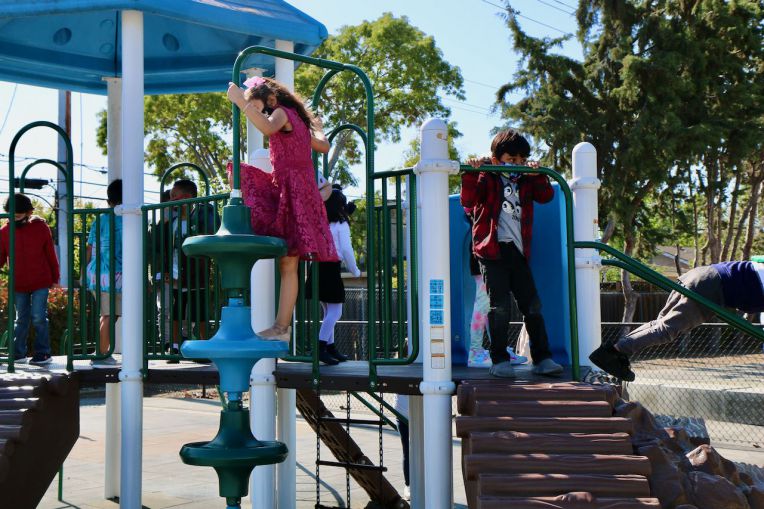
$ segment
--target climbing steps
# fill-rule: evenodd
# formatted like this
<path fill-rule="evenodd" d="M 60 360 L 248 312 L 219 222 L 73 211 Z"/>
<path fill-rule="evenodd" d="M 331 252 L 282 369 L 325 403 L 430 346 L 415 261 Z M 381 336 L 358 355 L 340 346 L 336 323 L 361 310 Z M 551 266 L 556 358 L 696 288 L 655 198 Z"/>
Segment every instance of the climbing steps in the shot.
<path fill-rule="evenodd" d="M 315 432 L 319 433 L 321 440 L 329 449 L 338 461 L 334 462 L 321 461 L 321 465 L 347 468 L 351 476 L 366 492 L 371 500 L 378 506 L 393 509 L 409 509 L 408 501 L 403 500 L 395 488 L 383 475 L 384 468 L 374 464 L 364 453 L 348 433 L 343 424 L 347 419 L 335 417 L 324 405 L 317 392 L 311 389 L 297 389 L 296 394 L 296 407 Z M 351 424 L 356 423 L 371 423 L 357 420 L 351 420 Z"/>
<path fill-rule="evenodd" d="M 76 375 L 62 375 L 19 373 L 0 375 L 0 490 L 2 494 L 1 508 L 33 508 L 37 506 L 79 436 L 79 385 Z"/>
<path fill-rule="evenodd" d="M 660 507 L 658 500 L 651 496 L 648 480 L 651 470 L 649 458 L 634 455 L 630 439 L 633 428 L 630 419 L 613 417 L 613 406 L 618 394 L 610 387 L 576 383 L 543 384 L 508 381 L 465 381 L 458 388 L 456 430 L 462 441 L 462 468 L 469 509 L 496 509 L 510 507 L 514 509 L 644 509 Z"/>

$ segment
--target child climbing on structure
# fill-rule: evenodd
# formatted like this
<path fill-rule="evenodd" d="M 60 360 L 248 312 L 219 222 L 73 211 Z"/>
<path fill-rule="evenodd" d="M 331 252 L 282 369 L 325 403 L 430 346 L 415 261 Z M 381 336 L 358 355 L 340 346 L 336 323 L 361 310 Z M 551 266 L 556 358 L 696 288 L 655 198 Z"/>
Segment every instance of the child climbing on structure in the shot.
<path fill-rule="evenodd" d="M 245 81 L 246 91 L 229 82 L 228 97 L 264 135 L 269 136 L 270 157 L 274 172 L 268 173 L 252 166 L 241 163 L 241 187 L 245 204 L 251 208 L 252 226 L 257 234 L 283 238 L 287 244 L 287 255 L 278 260 L 281 282 L 277 317 L 272 327 L 257 334 L 265 339 L 288 340 L 291 335 L 291 323 L 298 292 L 298 263 L 300 259 L 324 262 L 334 262 L 338 260 L 322 200 L 316 185 L 311 157 L 311 149 L 324 153 L 328 152 L 330 145 L 323 133 L 319 121 L 298 97 L 276 81 L 267 78 L 255 77 Z"/>

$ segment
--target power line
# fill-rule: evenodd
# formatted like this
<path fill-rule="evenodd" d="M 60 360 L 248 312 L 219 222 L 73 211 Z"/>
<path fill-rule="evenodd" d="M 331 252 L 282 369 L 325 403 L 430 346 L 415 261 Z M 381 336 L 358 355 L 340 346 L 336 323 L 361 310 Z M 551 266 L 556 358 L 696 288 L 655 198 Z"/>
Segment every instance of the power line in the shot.
<path fill-rule="evenodd" d="M 482 110 L 491 111 L 491 108 L 489 108 L 482 106 L 474 104 L 472 104 L 462 100 L 450 98 L 448 97 L 444 97 L 443 100 L 459 104 L 473 108 L 479 109 Z"/>
<path fill-rule="evenodd" d="M 12 94 L 6 114 L 3 121 L 2 126 L 0 126 L 0 134 L 2 134 L 2 132 L 6 126 L 7 122 L 9 118 L 10 114 L 14 101 L 18 86 L 18 84 L 14 84 L 14 88 Z"/>
<path fill-rule="evenodd" d="M 510 6 L 501 6 L 497 4 L 491 2 L 487 0 L 481 0 L 485 3 L 491 5 L 500 9 L 509 11 L 513 14 L 519 17 L 538 24 L 547 28 L 554 30 L 563 34 L 568 35 L 568 32 L 567 32 L 555 27 L 529 17 L 522 15 L 518 10 L 514 9 Z"/>
<path fill-rule="evenodd" d="M 492 85 L 472 80 L 466 79 L 463 81 L 467 82 L 482 86 L 496 90 L 498 90 L 499 86 Z"/>
<path fill-rule="evenodd" d="M 536 0 L 540 3 L 564 13 L 568 14 L 569 15 L 574 17 L 575 13 L 561 8 L 547 2 L 543 0 Z"/>
<path fill-rule="evenodd" d="M 559 0 L 551 0 L 554 1 L 554 2 L 569 8 L 576 10 L 577 8 L 576 6 L 570 5 Z"/>

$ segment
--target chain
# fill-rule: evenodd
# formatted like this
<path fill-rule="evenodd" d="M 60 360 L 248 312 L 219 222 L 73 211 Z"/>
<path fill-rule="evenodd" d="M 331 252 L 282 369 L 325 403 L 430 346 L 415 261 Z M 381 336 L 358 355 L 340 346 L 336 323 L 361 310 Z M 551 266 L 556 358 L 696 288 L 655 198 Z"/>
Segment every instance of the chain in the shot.
<path fill-rule="evenodd" d="M 346 391 L 346 433 L 347 439 L 346 450 L 350 449 L 349 448 L 350 434 L 350 419 L 351 415 L 350 412 L 351 404 L 350 391 Z M 347 503 L 346 507 L 351 508 L 351 503 L 350 470 L 346 468 L 346 483 Z"/>
<path fill-rule="evenodd" d="M 316 416 L 316 477 L 315 475 L 316 483 L 316 507 L 320 507 L 321 502 L 320 483 L 320 469 L 321 447 L 321 439 L 322 417 L 320 411 L 321 403 L 320 380 L 316 388 L 317 401 Z"/>

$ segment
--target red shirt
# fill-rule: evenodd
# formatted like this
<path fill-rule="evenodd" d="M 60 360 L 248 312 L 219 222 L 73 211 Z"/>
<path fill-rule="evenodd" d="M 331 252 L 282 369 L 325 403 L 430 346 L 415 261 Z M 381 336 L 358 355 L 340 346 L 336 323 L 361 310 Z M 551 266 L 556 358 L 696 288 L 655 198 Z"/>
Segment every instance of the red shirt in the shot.
<path fill-rule="evenodd" d="M 26 225 L 15 229 L 15 291 L 21 293 L 27 293 L 44 288 L 48 288 L 59 282 L 60 276 L 59 264 L 54 248 L 51 231 L 44 219 L 34 215 Z M 9 256 L 10 226 L 6 223 L 0 230 L 0 268 L 7 264 Z"/>
<path fill-rule="evenodd" d="M 499 174 L 488 172 L 468 172 L 462 174 L 462 184 L 460 199 L 462 206 L 470 212 L 473 219 L 472 226 L 473 248 L 476 257 L 486 259 L 498 259 L 500 255 L 498 237 L 499 216 L 503 197 L 503 186 Z M 546 203 L 552 200 L 554 192 L 546 175 L 524 175 L 519 178 L 519 197 L 521 209 L 521 233 L 523 245 L 523 252 L 527 260 L 530 260 L 533 216 L 533 202 Z"/>

